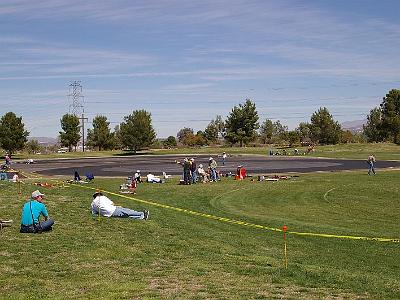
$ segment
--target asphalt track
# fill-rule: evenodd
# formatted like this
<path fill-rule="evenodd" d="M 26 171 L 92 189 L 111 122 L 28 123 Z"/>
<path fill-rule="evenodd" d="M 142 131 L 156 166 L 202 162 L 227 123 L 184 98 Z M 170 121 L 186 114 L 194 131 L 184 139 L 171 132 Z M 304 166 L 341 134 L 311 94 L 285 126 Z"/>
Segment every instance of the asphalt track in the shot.
<path fill-rule="evenodd" d="M 18 163 L 15 168 L 25 172 L 35 172 L 39 174 L 52 176 L 57 175 L 72 176 L 76 170 L 83 177 L 86 173 L 91 172 L 96 176 L 119 177 L 124 177 L 132 175 L 137 170 L 141 170 L 142 176 L 151 173 L 157 175 L 162 175 L 162 171 L 172 175 L 177 175 L 182 173 L 182 167 L 174 161 L 182 161 L 185 155 L 134 155 L 136 156 L 122 157 L 84 158 L 76 159 L 61 159 L 43 160 L 37 161 L 33 164 L 29 164 Z M 299 173 L 353 170 L 363 169 L 367 171 L 367 164 L 365 160 L 314 158 L 295 156 L 235 155 L 227 158 L 225 166 L 222 165 L 222 158 L 214 156 L 218 164 L 218 169 L 224 174 L 230 172 L 235 173 L 238 165 L 243 165 L 249 174 L 276 174 Z M 377 170 L 384 168 L 400 168 L 400 161 L 377 161 L 376 166 Z M 193 155 L 197 164 L 203 164 L 204 168 L 208 166 L 209 155 Z"/>

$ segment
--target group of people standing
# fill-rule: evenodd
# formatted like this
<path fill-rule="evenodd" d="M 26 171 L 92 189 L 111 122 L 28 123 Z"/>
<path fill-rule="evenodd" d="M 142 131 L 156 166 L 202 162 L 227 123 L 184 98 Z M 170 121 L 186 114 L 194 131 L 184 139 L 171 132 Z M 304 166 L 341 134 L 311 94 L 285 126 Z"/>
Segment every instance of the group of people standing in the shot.
<path fill-rule="evenodd" d="M 214 182 L 220 179 L 217 169 L 217 162 L 210 156 L 208 163 L 208 168 L 204 168 L 203 164 L 197 165 L 194 158 L 184 158 L 183 162 L 175 161 L 175 162 L 183 167 L 183 184 L 187 185 L 194 184 L 198 182 L 202 182 L 204 183 L 209 181 Z"/>

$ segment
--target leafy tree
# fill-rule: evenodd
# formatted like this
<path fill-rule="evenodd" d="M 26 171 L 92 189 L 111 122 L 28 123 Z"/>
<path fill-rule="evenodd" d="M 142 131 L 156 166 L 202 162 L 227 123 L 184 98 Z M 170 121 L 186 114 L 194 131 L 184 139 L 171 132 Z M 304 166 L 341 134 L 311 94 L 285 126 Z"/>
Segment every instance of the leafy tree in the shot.
<path fill-rule="evenodd" d="M 111 132 L 109 126 L 110 123 L 107 121 L 107 117 L 98 115 L 93 120 L 93 129 L 88 129 L 87 134 L 87 141 L 88 145 L 94 147 L 98 147 L 99 151 L 101 151 L 104 149 L 112 149 L 113 145 L 114 133 Z"/>
<path fill-rule="evenodd" d="M 177 142 L 175 137 L 174 136 L 171 136 L 167 137 L 167 139 L 163 141 L 163 143 L 164 147 L 169 148 L 173 148 L 177 146 Z"/>
<path fill-rule="evenodd" d="M 367 117 L 367 122 L 363 127 L 363 132 L 366 137 L 368 142 L 380 142 L 384 140 L 385 136 L 387 136 L 387 134 L 388 133 L 382 132 L 381 127 L 382 129 L 382 112 L 380 108 L 376 107 L 371 110 L 369 115 Z"/>
<path fill-rule="evenodd" d="M 310 138 L 311 133 L 310 130 L 310 124 L 303 122 L 301 122 L 296 129 L 296 130 L 299 134 L 299 136 L 301 140 Z"/>
<path fill-rule="evenodd" d="M 3 149 L 7 151 L 10 156 L 16 151 L 23 149 L 28 137 L 29 132 L 25 130 L 24 125 L 22 121 L 22 117 L 18 117 L 12 112 L 7 112 L 0 120 L 0 144 Z"/>
<path fill-rule="evenodd" d="M 194 134 L 193 130 L 194 129 L 185 127 L 178 131 L 177 136 L 179 142 L 185 145 L 189 145 L 188 142 L 191 138 L 192 140 L 194 136 Z"/>
<path fill-rule="evenodd" d="M 214 120 L 212 120 L 207 126 L 205 129 L 204 134 L 205 138 L 210 142 L 212 143 L 216 143 L 218 140 L 218 136 L 219 132 L 218 127 Z"/>
<path fill-rule="evenodd" d="M 390 140 L 394 141 L 396 144 L 400 144 L 400 90 L 396 89 L 392 89 L 383 99 L 383 101 L 380 105 L 382 113 L 382 122 L 381 127 L 382 131 L 387 133 Z"/>
<path fill-rule="evenodd" d="M 299 133 L 295 130 L 294 130 L 287 132 L 286 137 L 286 138 L 289 143 L 290 148 L 291 147 L 299 142 L 300 138 Z"/>
<path fill-rule="evenodd" d="M 256 131 L 259 127 L 258 119 L 259 119 L 255 104 L 249 99 L 246 99 L 245 103 L 234 107 L 231 112 L 227 119 L 225 124 L 226 128 L 226 140 L 232 144 L 238 143 L 242 146 L 255 139 L 256 135 Z"/>
<path fill-rule="evenodd" d="M 317 140 L 321 144 L 335 144 L 339 143 L 341 134 L 341 128 L 340 124 L 336 121 L 334 121 L 332 116 L 326 107 L 324 107 L 313 113 L 311 117 L 311 121 L 310 128 L 311 139 L 316 142 Z"/>
<path fill-rule="evenodd" d="M 41 151 L 41 146 L 37 140 L 29 140 L 25 145 L 25 149 L 29 154 L 33 154 Z"/>
<path fill-rule="evenodd" d="M 153 143 L 156 136 L 155 132 L 152 125 L 151 114 L 144 110 L 136 110 L 130 115 L 124 117 L 124 121 L 120 125 L 120 134 L 122 144 L 129 149 L 134 150 L 135 154 L 139 150 L 149 146 Z"/>
<path fill-rule="evenodd" d="M 218 133 L 218 137 L 224 138 L 226 134 L 226 125 L 224 121 L 220 115 L 217 115 L 215 120 L 214 121 L 215 126 L 217 127 Z"/>
<path fill-rule="evenodd" d="M 287 140 L 288 138 L 287 136 L 288 128 L 286 125 L 280 124 L 282 123 L 278 120 L 272 124 L 272 141 L 276 143 L 277 142 L 279 142 Z"/>
<path fill-rule="evenodd" d="M 205 135 L 205 132 L 201 131 L 198 131 L 195 136 L 195 145 L 200 146 L 207 145 L 208 143 L 208 141 Z"/>
<path fill-rule="evenodd" d="M 67 147 L 68 147 L 70 153 L 72 150 L 72 146 L 76 147 L 81 137 L 80 133 L 80 129 L 79 118 L 76 116 L 72 114 L 65 114 L 60 121 L 61 123 L 62 133 L 61 131 L 59 132 L 60 136 L 60 142 L 62 146 Z"/>
<path fill-rule="evenodd" d="M 266 144 L 267 142 L 271 142 L 273 131 L 273 124 L 272 120 L 268 119 L 266 119 L 260 128 L 260 134 L 259 132 L 260 138 L 263 144 Z"/>
<path fill-rule="evenodd" d="M 354 143 L 358 141 L 358 136 L 349 130 L 343 130 L 341 134 L 340 142 L 343 143 Z"/>
<path fill-rule="evenodd" d="M 114 127 L 113 144 L 113 148 L 116 149 L 122 149 L 123 147 L 123 145 L 121 141 L 120 128 L 119 124 Z"/>

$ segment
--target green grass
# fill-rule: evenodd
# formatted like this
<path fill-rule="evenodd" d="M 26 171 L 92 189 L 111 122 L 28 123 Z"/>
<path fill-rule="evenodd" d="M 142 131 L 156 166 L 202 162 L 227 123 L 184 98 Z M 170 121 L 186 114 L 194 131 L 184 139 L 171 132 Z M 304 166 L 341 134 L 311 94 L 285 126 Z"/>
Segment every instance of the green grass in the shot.
<path fill-rule="evenodd" d="M 283 242 L 282 233 L 232 224 L 114 196 L 109 196 L 118 204 L 139 210 L 150 208 L 150 221 L 102 218 L 100 222 L 90 214 L 91 190 L 76 187 L 43 189 L 47 196 L 46 203 L 51 216 L 56 220 L 53 232 L 39 235 L 26 235 L 18 233 L 21 208 L 29 193 L 37 187 L 27 183 L 23 185 L 22 196 L 18 195 L 16 184 L 0 182 L 0 218 L 14 218 L 14 226 L 5 229 L 0 236 L 0 298 L 9 299 L 45 298 L 52 299 L 88 298 L 169 299 L 190 299 L 351 298 L 361 297 L 380 299 L 400 299 L 399 243 L 388 243 L 292 235 L 288 235 L 289 268 L 285 269 L 283 263 Z M 375 237 L 400 237 L 399 171 L 385 171 L 373 176 L 358 172 L 331 173 L 302 175 L 287 181 L 273 182 L 239 182 L 225 178 L 219 183 L 184 186 L 177 185 L 174 179 L 162 185 L 144 184 L 139 185 L 137 198 L 166 205 L 267 226 L 281 228 L 285 223 L 291 231 L 299 231 Z M 96 179 L 95 183 L 87 186 L 116 192 L 123 179 Z"/>
<path fill-rule="evenodd" d="M 400 146 L 388 143 L 371 143 L 367 144 L 346 144 L 322 146 L 317 146 L 315 152 L 306 156 L 317 157 L 338 158 L 361 159 L 366 159 L 370 154 L 374 154 L 378 160 L 400 160 Z M 282 152 L 283 148 L 271 145 L 267 145 L 264 147 L 213 147 L 189 148 L 167 149 L 154 149 L 139 151 L 137 155 L 155 155 L 178 154 L 222 154 L 224 151 L 230 155 L 247 154 L 268 155 L 269 149 L 278 150 Z M 132 152 L 117 150 L 113 151 L 102 151 L 59 153 L 35 155 L 30 155 L 23 153 L 14 155 L 14 160 L 31 158 L 35 159 L 54 158 L 70 158 L 93 157 L 120 156 L 125 156 L 134 155 Z M 292 156 L 294 148 L 297 148 L 302 153 L 307 151 L 307 147 L 293 147 L 291 148 L 285 148 Z"/>

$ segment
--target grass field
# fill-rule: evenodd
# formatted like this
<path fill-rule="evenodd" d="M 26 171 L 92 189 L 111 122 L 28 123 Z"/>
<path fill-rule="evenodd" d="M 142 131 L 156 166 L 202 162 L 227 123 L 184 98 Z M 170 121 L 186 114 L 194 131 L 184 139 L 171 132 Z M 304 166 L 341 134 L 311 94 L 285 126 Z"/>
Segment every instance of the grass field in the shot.
<path fill-rule="evenodd" d="M 78 186 L 42 189 L 47 195 L 46 203 L 50 214 L 56 221 L 53 232 L 37 235 L 23 235 L 18 232 L 21 208 L 25 200 L 36 187 L 27 182 L 22 187 L 22 195 L 18 195 L 16 183 L 0 182 L 0 218 L 12 218 L 15 222 L 11 228 L 5 228 L 0 236 L 0 299 L 27 299 L 31 298 L 66 299 L 76 298 L 129 299 L 255 299 L 288 298 L 296 299 L 345 298 L 400 299 L 400 243 L 316 237 L 288 234 L 288 269 L 284 268 L 282 232 L 263 230 L 216 220 L 188 213 L 111 195 L 113 200 L 120 205 L 139 210 L 150 209 L 150 218 L 147 222 L 119 219 L 93 218 L 89 210 L 92 191 Z M 165 184 L 140 184 L 136 198 L 160 204 L 276 228 L 286 224 L 290 231 L 324 233 L 341 235 L 400 238 L 399 171 L 381 171 L 375 177 L 357 172 L 310 174 L 278 182 L 240 182 L 225 178 L 218 183 L 181 186 L 173 179 Z M 84 186 L 117 192 L 122 179 L 96 179 L 95 183 Z"/>

